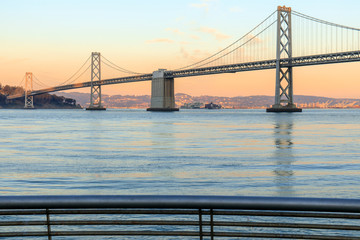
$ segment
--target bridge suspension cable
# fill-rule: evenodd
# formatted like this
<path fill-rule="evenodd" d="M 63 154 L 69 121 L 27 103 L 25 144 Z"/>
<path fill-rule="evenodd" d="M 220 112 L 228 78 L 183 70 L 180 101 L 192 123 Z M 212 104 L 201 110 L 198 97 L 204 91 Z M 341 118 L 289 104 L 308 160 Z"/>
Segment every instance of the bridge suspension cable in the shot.
<path fill-rule="evenodd" d="M 145 73 L 140 73 L 129 70 L 121 67 L 117 65 L 102 55 L 102 57 L 101 62 L 108 66 L 109 67 L 120 72 L 128 74 L 133 74 L 137 75 L 139 74 L 143 74 Z"/>
<path fill-rule="evenodd" d="M 22 79 L 18 85 L 16 86 L 21 86 L 22 88 L 22 85 L 25 79 L 26 75 L 25 73 Z"/>
<path fill-rule="evenodd" d="M 265 31 L 270 29 L 276 22 L 276 10 L 264 20 L 243 36 L 225 48 L 206 58 L 194 63 L 174 70 L 174 71 L 179 70 L 191 68 L 197 68 L 202 67 L 215 62 L 222 59 L 225 61 L 219 62 L 220 65 L 224 63 L 229 64 L 243 62 L 251 59 L 254 60 L 264 60 L 260 58 L 264 58 L 271 59 L 270 55 L 275 55 L 275 44 L 274 40 L 275 34 L 268 34 L 264 34 Z M 270 46 L 269 42 L 274 42 L 273 46 Z M 248 46 L 248 49 L 244 49 L 245 46 Z M 261 34 L 262 39 L 258 38 Z M 229 57 L 225 60 L 222 58 Z M 258 50 L 254 50 L 257 48 Z"/>
<path fill-rule="evenodd" d="M 62 85 L 69 84 L 73 83 L 83 75 L 90 67 L 91 66 L 90 61 L 91 55 L 90 55 L 77 71 L 66 80 L 63 82 L 57 85 L 58 86 Z M 73 78 L 87 65 L 85 64 L 89 64 L 87 68 L 77 77 L 74 80 Z"/>
<path fill-rule="evenodd" d="M 360 29 L 339 24 L 312 17 L 296 11 L 292 11 L 293 17 L 293 22 L 292 26 L 293 34 L 293 57 L 322 54 L 342 52 L 356 51 L 360 50 Z"/>
<path fill-rule="evenodd" d="M 50 87 L 50 86 L 46 84 L 41 81 L 33 74 L 33 82 L 39 86 L 39 87 L 43 87 L 46 88 Z"/>
<path fill-rule="evenodd" d="M 293 36 L 293 57 L 322 54 L 341 52 L 356 51 L 360 50 L 360 29 L 339 24 L 312 17 L 296 11 L 291 11 L 293 18 L 292 28 Z M 192 69 L 207 67 L 213 67 L 223 65 L 228 65 L 249 62 L 270 60 L 276 58 L 276 24 L 277 20 L 275 11 L 245 35 L 234 42 L 225 48 L 208 57 L 196 62 L 177 69 L 172 70 L 175 71 L 186 69 Z"/>
<path fill-rule="evenodd" d="M 69 82 L 66 84 L 71 84 L 75 82 L 77 81 L 75 80 L 77 80 L 81 77 L 90 69 L 91 65 L 89 65 L 82 73 L 70 82 Z"/>
<path fill-rule="evenodd" d="M 262 33 L 269 28 L 274 24 L 277 22 L 275 20 L 273 23 L 268 26 L 256 35 L 255 35 L 249 39 L 249 40 L 244 43 L 240 45 L 234 49 L 217 58 L 214 59 L 201 65 L 196 66 L 198 67 L 202 67 L 206 65 L 214 62 L 232 53 L 240 48 L 244 46 L 256 38 Z"/>
<path fill-rule="evenodd" d="M 313 17 L 306 15 L 302 13 L 296 11 L 292 11 L 292 14 L 303 18 L 306 19 L 316 22 L 329 25 L 329 26 L 333 26 L 342 28 L 351 30 L 360 31 L 360 28 L 356 28 L 343 25 L 338 24 L 323 20 Z"/>

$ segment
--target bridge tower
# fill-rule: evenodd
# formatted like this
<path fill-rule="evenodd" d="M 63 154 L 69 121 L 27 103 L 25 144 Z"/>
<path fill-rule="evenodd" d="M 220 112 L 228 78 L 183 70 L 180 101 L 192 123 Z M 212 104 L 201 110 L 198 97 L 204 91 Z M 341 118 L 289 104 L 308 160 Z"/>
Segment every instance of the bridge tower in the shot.
<path fill-rule="evenodd" d="M 107 110 L 101 104 L 101 84 L 100 86 L 101 78 L 101 56 L 99 52 L 92 52 L 91 69 L 91 89 L 90 102 L 90 106 L 85 110 Z"/>
<path fill-rule="evenodd" d="M 29 109 L 33 109 L 34 107 L 33 100 L 33 96 L 29 94 L 32 92 L 33 88 L 33 76 L 32 72 L 26 72 L 25 79 L 25 103 L 24 108 Z"/>
<path fill-rule="evenodd" d="M 174 85 L 174 78 L 167 78 L 165 75 L 165 69 L 160 69 L 156 71 L 153 72 L 152 81 L 151 104 L 150 108 L 147 109 L 147 111 L 179 111 L 179 109 L 175 108 Z"/>
<path fill-rule="evenodd" d="M 291 16 L 291 8 L 283 6 L 284 7 L 279 6 L 277 12 L 278 16 L 277 21 L 277 35 L 276 58 L 276 76 L 275 99 L 275 104 L 270 108 L 265 111 L 270 112 L 301 112 L 303 109 L 297 108 L 293 101 L 293 69 L 291 60 L 292 56 L 292 39 Z"/>

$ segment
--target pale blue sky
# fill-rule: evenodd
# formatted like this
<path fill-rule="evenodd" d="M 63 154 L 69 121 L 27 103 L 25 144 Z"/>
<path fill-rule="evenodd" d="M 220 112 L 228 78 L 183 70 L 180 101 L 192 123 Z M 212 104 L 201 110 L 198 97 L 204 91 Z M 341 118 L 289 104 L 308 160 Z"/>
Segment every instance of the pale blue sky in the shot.
<path fill-rule="evenodd" d="M 341 24 L 360 28 L 360 0 L 329 0 L 325 1 L 295 0 L 192 0 L 170 1 L 158 0 L 148 1 L 96 0 L 0 0 L 1 5 L 0 24 L 2 34 L 0 40 L 1 46 L 0 63 L 4 69 L 0 74 L 0 82 L 4 84 L 15 84 L 19 82 L 26 71 L 31 71 L 44 81 L 50 81 L 49 85 L 54 85 L 69 77 L 93 51 L 98 51 L 117 64 L 129 69 L 142 72 L 150 72 L 160 68 L 175 68 L 191 63 L 189 55 L 196 53 L 200 56 L 212 53 L 228 45 L 243 35 L 274 11 L 278 5 L 286 5 L 299 12 L 322 19 Z M 148 85 L 139 87 L 141 91 L 136 94 L 148 92 Z M 104 73 L 104 77 L 113 75 Z"/>

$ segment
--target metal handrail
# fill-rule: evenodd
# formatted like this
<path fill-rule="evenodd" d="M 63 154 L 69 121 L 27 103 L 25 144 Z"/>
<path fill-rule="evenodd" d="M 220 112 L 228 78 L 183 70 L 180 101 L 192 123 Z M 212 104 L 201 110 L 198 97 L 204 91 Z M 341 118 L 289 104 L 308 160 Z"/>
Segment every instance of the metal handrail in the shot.
<path fill-rule="evenodd" d="M 116 195 L 69 195 L 60 196 L 45 195 L 43 196 L 0 196 L 0 209 L 41 208 L 188 208 L 221 209 L 245 209 L 268 210 L 312 211 L 345 212 L 356 212 L 360 213 L 360 199 L 315 198 L 300 198 L 278 197 L 253 197 L 231 196 L 197 196 L 183 195 L 179 196 L 173 195 L 126 195 L 122 196 Z"/>
<path fill-rule="evenodd" d="M 360 239 L 360 199 L 301 198 L 261 197 L 215 196 L 153 196 L 145 195 L 123 196 L 76 196 L 0 196 L 0 237 L 43 237 L 50 239 L 60 236 L 64 237 L 85 236 L 138 236 L 140 240 L 145 236 L 155 236 L 165 238 L 174 236 L 204 239 L 244 237 L 249 239 L 258 238 L 315 239 Z"/>

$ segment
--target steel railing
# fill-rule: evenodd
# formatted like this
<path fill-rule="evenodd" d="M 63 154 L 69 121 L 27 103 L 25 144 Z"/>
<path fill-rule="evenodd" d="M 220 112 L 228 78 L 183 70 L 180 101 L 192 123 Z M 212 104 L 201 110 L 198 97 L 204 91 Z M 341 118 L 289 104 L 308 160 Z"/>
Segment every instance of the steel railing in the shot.
<path fill-rule="evenodd" d="M 178 237 L 177 239 L 201 239 L 236 238 L 252 239 L 256 238 L 269 239 L 360 239 L 360 199 L 338 199 L 254 197 L 216 196 L 1 196 L 0 201 L 0 237 L 23 239 L 36 237 L 36 239 L 88 239 L 104 239 L 117 237 L 133 239 L 164 239 Z"/>

